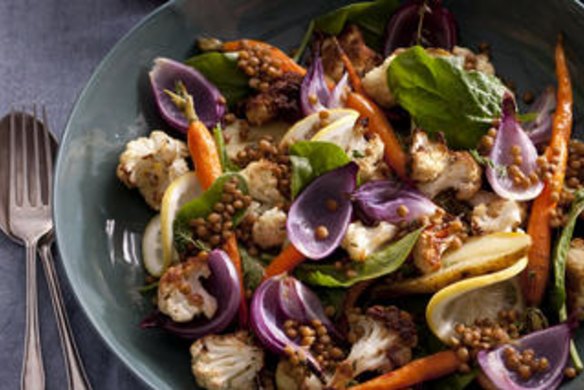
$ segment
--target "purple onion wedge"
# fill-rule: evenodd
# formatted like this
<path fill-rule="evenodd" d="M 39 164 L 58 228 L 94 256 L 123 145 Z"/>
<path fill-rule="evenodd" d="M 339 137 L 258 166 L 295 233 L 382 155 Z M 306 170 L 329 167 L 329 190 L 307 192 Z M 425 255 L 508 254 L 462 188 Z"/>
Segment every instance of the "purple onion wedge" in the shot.
<path fill-rule="evenodd" d="M 287 234 L 290 241 L 298 251 L 308 258 L 317 260 L 326 257 L 336 249 L 343 237 L 350 221 L 353 208 L 350 199 L 350 194 L 355 190 L 358 165 L 352 162 L 346 165 L 326 173 L 313 181 L 298 197 L 291 206 L 287 220 Z M 317 234 L 317 229 L 327 231 L 323 237 Z M 334 210 L 330 208 L 331 203 L 335 204 Z"/>
<path fill-rule="evenodd" d="M 532 141 L 536 145 L 544 143 L 550 140 L 552 131 L 553 119 L 553 112 L 556 106 L 556 97 L 554 87 L 549 87 L 537 98 L 530 110 L 538 114 L 534 121 L 529 122 L 524 125 L 525 130 Z"/>
<path fill-rule="evenodd" d="M 182 132 L 186 132 L 188 128 L 188 122 L 184 115 L 176 106 L 166 94 L 164 90 L 174 91 L 178 81 L 182 81 L 185 85 L 188 92 L 193 96 L 195 109 L 196 113 L 202 122 L 209 128 L 214 128 L 220 121 L 226 111 L 225 100 L 217 88 L 211 83 L 199 72 L 193 68 L 171 59 L 159 57 L 154 60 L 154 66 L 149 74 L 151 84 L 155 98 L 156 103 L 162 116 L 169 125 Z"/>
<path fill-rule="evenodd" d="M 570 344 L 570 326 L 565 323 L 536 332 L 527 335 L 518 340 L 516 347 L 520 351 L 527 349 L 533 349 L 538 357 L 546 357 L 549 362 L 549 369 L 544 372 L 535 374 L 528 380 L 522 380 L 518 374 L 507 369 L 504 360 L 503 351 L 509 345 L 504 345 L 490 352 L 482 351 L 478 353 L 478 362 L 484 373 L 497 388 L 509 390 L 547 390 L 556 389 L 560 384 L 563 378 L 563 372 L 568 359 Z"/>
<path fill-rule="evenodd" d="M 456 25 L 455 20 L 451 12 L 442 6 L 442 0 L 430 0 L 426 2 L 422 0 L 408 0 L 393 15 L 389 21 L 386 30 L 386 38 L 384 46 L 384 56 L 391 54 L 395 49 L 408 47 L 419 44 L 425 47 L 435 47 L 450 50 L 455 46 L 457 42 Z M 422 23 L 421 29 L 419 29 L 420 23 Z M 421 36 L 417 35 L 421 32 Z"/>
<path fill-rule="evenodd" d="M 327 86 L 324 76 L 324 72 L 321 58 L 317 54 L 311 66 L 308 70 L 301 84 L 300 95 L 300 101 L 302 110 L 304 115 L 308 115 L 322 110 L 328 102 L 330 97 L 330 92 Z"/>
<path fill-rule="evenodd" d="M 352 199 L 360 217 L 367 223 L 378 221 L 384 221 L 392 223 L 398 223 L 404 221 L 409 223 L 424 216 L 430 216 L 434 214 L 438 207 L 429 199 L 416 190 L 412 188 L 407 187 L 403 184 L 390 180 L 379 180 L 375 181 L 371 181 L 363 185 L 356 191 L 352 195 Z M 407 214 L 401 216 L 397 209 L 404 205 L 407 210 Z"/>
<path fill-rule="evenodd" d="M 540 194 L 543 189 L 543 183 L 539 180 L 532 183 L 529 179 L 530 175 L 536 172 L 537 167 L 536 160 L 538 156 L 536 148 L 516 119 L 515 100 L 510 94 L 506 94 L 503 99 L 502 108 L 502 119 L 489 156 L 492 163 L 486 169 L 487 178 L 493 190 L 502 198 L 520 201 L 532 200 Z M 519 169 L 523 177 L 527 180 L 525 184 L 515 183 L 507 168 L 514 164 L 515 158 L 512 150 L 518 147 L 520 150 L 521 164 L 516 165 Z"/>
<path fill-rule="evenodd" d="M 343 99 L 346 89 L 348 86 L 348 73 L 345 72 L 339 81 L 335 86 L 331 93 L 326 106 L 330 109 L 333 108 L 338 108 L 343 106 Z"/>
<path fill-rule="evenodd" d="M 220 332 L 227 328 L 233 320 L 237 313 L 241 299 L 241 289 L 238 274 L 232 262 L 226 253 L 221 250 L 214 250 L 209 254 L 208 263 L 211 271 L 211 275 L 207 281 L 208 289 L 217 300 L 218 306 L 215 316 L 209 320 L 200 318 L 194 320 L 187 323 L 179 323 L 175 322 L 169 317 L 158 311 L 156 311 L 141 322 L 140 326 L 143 328 L 149 328 L 158 327 L 183 338 L 191 340 L 197 339 L 206 335 Z"/>
<path fill-rule="evenodd" d="M 297 318 L 288 317 L 280 310 L 281 306 L 279 291 L 282 281 L 290 277 L 283 275 L 278 275 L 264 281 L 255 291 L 252 299 L 250 311 L 250 321 L 252 329 L 262 345 L 272 352 L 280 355 L 285 353 L 285 349 L 291 348 L 301 356 L 305 356 L 309 367 L 317 373 L 321 373 L 321 367 L 312 354 L 307 350 L 299 345 L 298 340 L 293 340 L 286 335 L 283 330 L 283 325 L 286 320 L 291 319 L 302 320 Z"/>

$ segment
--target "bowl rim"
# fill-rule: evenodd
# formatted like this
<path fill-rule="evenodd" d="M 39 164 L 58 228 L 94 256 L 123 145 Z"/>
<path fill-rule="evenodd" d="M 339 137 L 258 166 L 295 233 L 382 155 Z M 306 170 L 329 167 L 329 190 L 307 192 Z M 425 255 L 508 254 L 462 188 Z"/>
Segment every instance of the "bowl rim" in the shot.
<path fill-rule="evenodd" d="M 98 316 L 89 309 L 88 303 L 84 296 L 80 293 L 81 287 L 74 275 L 69 262 L 65 261 L 66 255 L 62 239 L 63 235 L 60 227 L 67 222 L 60 219 L 61 212 L 57 201 L 58 197 L 57 193 L 63 179 L 57 173 L 61 171 L 64 163 L 62 155 L 59 151 L 54 170 L 54 181 L 52 197 L 52 210 L 57 248 L 65 274 L 75 297 L 83 312 L 95 330 L 111 352 L 118 357 L 129 370 L 146 385 L 151 388 L 160 388 L 162 383 L 149 373 L 140 365 L 136 365 L 129 353 L 110 338 L 105 336 L 101 329 L 102 321 Z M 94 69 L 90 77 L 74 102 L 62 134 L 60 145 L 68 144 L 74 129 L 72 123 L 73 118 L 77 116 L 80 107 L 79 103 L 86 98 L 89 91 L 93 89 L 102 70 L 107 66 L 126 43 L 138 32 L 144 30 L 151 21 L 155 19 L 165 10 L 175 6 L 176 0 L 169 0 L 164 4 L 151 11 L 125 33 L 113 46 Z"/>

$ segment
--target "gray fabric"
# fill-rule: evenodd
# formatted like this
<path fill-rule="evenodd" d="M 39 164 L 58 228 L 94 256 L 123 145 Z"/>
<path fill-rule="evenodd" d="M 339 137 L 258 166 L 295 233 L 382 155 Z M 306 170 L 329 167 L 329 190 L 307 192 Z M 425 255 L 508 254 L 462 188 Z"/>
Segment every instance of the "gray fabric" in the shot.
<path fill-rule="evenodd" d="M 11 108 L 34 103 L 46 105 L 52 130 L 60 136 L 76 97 L 84 86 L 95 67 L 111 48 L 133 25 L 164 1 L 151 0 L 0 0 L 0 117 Z M 25 272 L 24 250 L 0 233 L 0 389 L 19 389 L 24 330 Z M 147 387 L 129 371 L 117 357 L 112 354 L 88 321 L 75 299 L 58 260 L 57 265 L 69 316 L 81 355 L 94 389 L 142 389 Z M 47 389 L 66 389 L 66 382 L 58 334 L 43 273 L 39 265 L 39 313 L 46 377 Z"/>

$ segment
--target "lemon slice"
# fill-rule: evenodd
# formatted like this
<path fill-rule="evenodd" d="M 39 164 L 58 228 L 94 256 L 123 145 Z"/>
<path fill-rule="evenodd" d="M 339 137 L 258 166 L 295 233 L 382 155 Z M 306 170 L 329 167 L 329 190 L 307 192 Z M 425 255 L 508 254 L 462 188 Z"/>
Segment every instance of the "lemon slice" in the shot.
<path fill-rule="evenodd" d="M 453 284 L 441 290 L 434 295 L 429 302 L 426 309 L 426 320 L 433 333 L 442 341 L 449 344 L 451 339 L 455 334 L 454 328 L 457 323 L 468 324 L 473 324 L 475 320 L 484 318 L 495 319 L 500 311 L 514 309 L 523 311 L 524 303 L 517 275 L 524 270 L 528 262 L 527 257 L 523 257 L 514 264 L 509 267 L 494 273 L 466 279 Z"/>
<path fill-rule="evenodd" d="M 459 249 L 446 253 L 441 260 L 441 268 L 437 271 L 419 277 L 398 282 L 384 288 L 384 292 L 393 295 L 433 293 L 457 281 L 467 277 L 482 275 L 503 269 L 513 264 L 519 259 L 525 256 L 531 243 L 531 239 L 529 235 L 522 233 L 500 232 L 470 239 Z"/>
<path fill-rule="evenodd" d="M 144 267 L 150 275 L 157 277 L 161 276 L 164 270 L 161 236 L 161 219 L 159 213 L 150 220 L 145 229 L 142 238 L 142 256 Z"/>
<path fill-rule="evenodd" d="M 359 141 L 364 141 L 364 137 L 360 134 L 356 135 L 354 129 L 355 123 L 358 119 L 358 115 L 353 115 L 351 114 L 340 118 L 316 133 L 311 139 L 313 141 L 324 141 L 333 143 L 340 147 L 346 151 L 360 143 Z"/>
<path fill-rule="evenodd" d="M 174 180 L 166 190 L 162 200 L 160 215 L 161 219 L 160 225 L 160 229 L 162 248 L 162 261 L 161 274 L 172 262 L 175 255 L 175 251 L 173 243 L 173 223 L 176 215 L 181 206 L 190 200 L 202 194 L 202 190 L 194 172 L 189 172 Z"/>
<path fill-rule="evenodd" d="M 334 125 L 337 120 L 346 117 L 352 117 L 354 118 L 353 122 L 357 120 L 360 114 L 356 111 L 351 109 L 332 109 L 328 110 L 328 120 L 330 124 L 322 129 L 317 129 L 321 121 L 319 112 L 314 113 L 295 123 L 286 133 L 283 137 L 280 143 L 281 146 L 289 146 L 298 141 L 311 139 L 316 132 L 321 132 L 329 127 Z"/>

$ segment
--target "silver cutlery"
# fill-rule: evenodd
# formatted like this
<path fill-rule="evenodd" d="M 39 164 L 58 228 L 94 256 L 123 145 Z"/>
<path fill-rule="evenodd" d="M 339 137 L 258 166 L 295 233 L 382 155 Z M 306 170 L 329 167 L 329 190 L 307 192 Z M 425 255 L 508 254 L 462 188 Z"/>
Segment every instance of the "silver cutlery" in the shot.
<path fill-rule="evenodd" d="M 39 123 L 35 109 L 32 117 L 23 113 L 10 112 L 9 134 L 10 146 L 9 150 L 10 160 L 7 218 L 0 218 L 0 223 L 7 223 L 8 227 L 2 226 L 5 231 L 25 245 L 27 252 L 26 312 L 25 351 L 23 360 L 22 389 L 44 389 L 44 374 L 38 329 L 36 270 L 35 252 L 37 247 L 46 276 L 60 336 L 66 368 L 69 389 L 82 390 L 91 388 L 81 362 L 67 317 L 50 247 L 53 241 L 51 207 L 52 172 L 53 158 L 52 138 L 46 126 L 47 122 L 46 113 L 43 107 L 43 124 Z"/>

